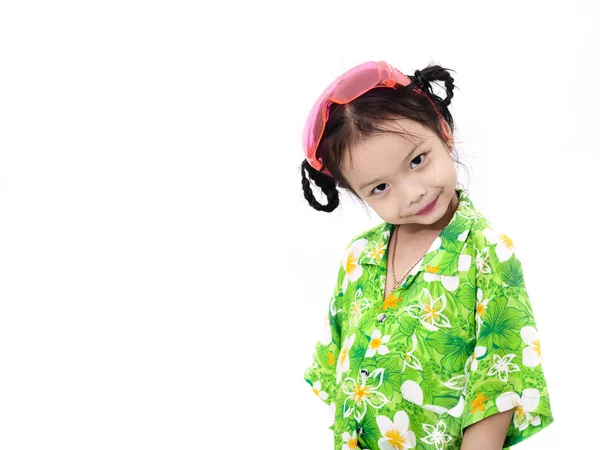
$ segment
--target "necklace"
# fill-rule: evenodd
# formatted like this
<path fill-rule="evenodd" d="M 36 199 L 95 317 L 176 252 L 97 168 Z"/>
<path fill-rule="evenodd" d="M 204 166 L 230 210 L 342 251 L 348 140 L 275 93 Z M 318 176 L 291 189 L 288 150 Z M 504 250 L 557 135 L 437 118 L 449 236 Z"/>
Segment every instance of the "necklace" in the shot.
<path fill-rule="evenodd" d="M 394 237 L 393 255 L 391 261 L 391 265 L 393 281 L 393 286 L 390 292 L 390 294 L 398 287 L 408 274 L 417 264 L 424 257 L 422 256 L 407 270 L 399 281 L 396 280 L 394 269 L 394 260 L 396 251 L 397 241 L 397 231 L 398 225 L 396 225 L 395 228 L 396 233 Z"/>
<path fill-rule="evenodd" d="M 390 292 L 390 297 L 394 291 L 402 282 L 406 277 L 411 270 L 419 263 L 427 253 L 426 251 L 405 273 L 402 278 L 398 282 L 396 279 L 394 269 L 394 260 L 396 251 L 397 241 L 397 229 L 399 228 L 399 224 L 394 226 L 394 231 L 396 231 L 396 235 L 394 236 L 393 255 L 388 260 L 388 264 L 391 258 L 391 265 L 393 281 L 393 286 Z M 458 192 L 456 192 L 453 198 L 453 203 L 455 200 L 459 203 L 461 199 L 457 196 Z M 455 211 L 458 205 L 452 209 Z"/>

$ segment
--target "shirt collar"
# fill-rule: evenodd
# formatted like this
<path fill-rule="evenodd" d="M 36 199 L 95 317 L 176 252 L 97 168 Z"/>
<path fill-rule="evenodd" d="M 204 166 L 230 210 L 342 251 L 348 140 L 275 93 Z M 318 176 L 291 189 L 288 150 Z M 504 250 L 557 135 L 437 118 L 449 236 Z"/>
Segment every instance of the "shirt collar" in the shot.
<path fill-rule="evenodd" d="M 423 258 L 418 270 L 447 276 L 456 275 L 458 269 L 459 257 L 469 233 L 478 214 L 464 190 L 458 189 L 459 203 L 450 221 L 435 240 Z M 364 259 L 361 264 L 367 264 L 378 265 L 387 270 L 388 246 L 394 224 L 384 222 L 371 231 L 375 234 L 363 236 L 379 247 L 380 258 Z"/>

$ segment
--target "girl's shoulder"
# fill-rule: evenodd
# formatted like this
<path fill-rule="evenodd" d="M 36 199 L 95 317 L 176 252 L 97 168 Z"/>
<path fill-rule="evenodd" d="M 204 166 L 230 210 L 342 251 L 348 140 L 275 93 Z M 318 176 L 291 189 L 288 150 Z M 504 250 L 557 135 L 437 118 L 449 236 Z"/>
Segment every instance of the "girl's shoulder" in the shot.
<path fill-rule="evenodd" d="M 383 222 L 371 228 L 361 232 L 353 237 L 351 239 L 348 245 L 348 247 L 352 246 L 355 242 L 360 241 L 384 241 L 389 240 L 393 226 L 393 225 L 386 222 Z"/>
<path fill-rule="evenodd" d="M 499 238 L 511 241 L 503 227 L 491 221 L 483 214 L 481 210 L 475 207 L 471 199 L 463 192 L 461 196 L 461 200 L 450 225 L 454 225 L 455 228 L 463 228 L 469 230 L 470 240 L 473 245 L 482 248 L 488 246 L 497 244 Z M 511 242 L 506 243 L 511 244 Z"/>

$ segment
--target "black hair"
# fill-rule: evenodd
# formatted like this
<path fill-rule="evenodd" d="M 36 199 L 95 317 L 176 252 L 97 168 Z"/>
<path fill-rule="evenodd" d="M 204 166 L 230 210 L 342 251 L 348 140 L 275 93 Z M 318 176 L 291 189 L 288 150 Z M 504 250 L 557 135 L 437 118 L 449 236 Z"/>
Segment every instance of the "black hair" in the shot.
<path fill-rule="evenodd" d="M 447 68 L 431 64 L 422 70 L 417 70 L 413 76 L 409 76 L 411 83 L 407 86 L 391 89 L 386 87 L 374 88 L 346 105 L 332 104 L 330 108 L 329 117 L 315 156 L 321 159 L 324 167 L 330 172 L 331 176 L 312 167 L 305 158 L 300 167 L 304 197 L 313 208 L 320 211 L 331 212 L 339 206 L 339 194 L 338 187 L 347 190 L 357 199 L 362 202 L 359 196 L 350 186 L 341 171 L 341 163 L 344 152 L 357 141 L 378 133 L 391 132 L 378 126 L 382 123 L 396 120 L 401 117 L 411 119 L 429 128 L 444 140 L 439 118 L 429 99 L 433 102 L 439 113 L 450 126 L 450 130 L 454 135 L 454 122 L 448 107 L 454 94 L 454 79 Z M 315 197 L 311 188 L 310 179 L 321 189 L 327 198 L 327 204 L 321 204 Z M 444 100 L 434 92 L 430 82 L 443 81 L 446 95 Z M 412 90 L 416 86 L 422 90 L 422 94 L 417 94 Z"/>

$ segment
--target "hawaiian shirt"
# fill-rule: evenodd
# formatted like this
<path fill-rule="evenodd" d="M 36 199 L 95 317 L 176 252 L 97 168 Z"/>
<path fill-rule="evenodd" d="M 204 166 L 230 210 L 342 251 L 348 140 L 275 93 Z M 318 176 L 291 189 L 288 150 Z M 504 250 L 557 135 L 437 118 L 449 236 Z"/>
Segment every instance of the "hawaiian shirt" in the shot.
<path fill-rule="evenodd" d="M 316 345 L 313 359 L 304 376 L 316 395 L 334 410 L 333 434 L 335 449 L 460 449 L 464 428 L 496 413 L 515 409 L 504 444 L 505 449 L 533 435 L 553 422 L 547 386 L 541 363 L 540 341 L 524 280 L 521 264 L 515 253 L 513 242 L 506 234 L 497 231 L 475 208 L 463 189 L 458 191 L 459 204 L 451 220 L 401 285 L 384 299 L 387 269 L 387 247 L 394 224 L 385 222 L 351 239 L 342 259 L 334 291 L 330 300 L 323 336 Z"/>

